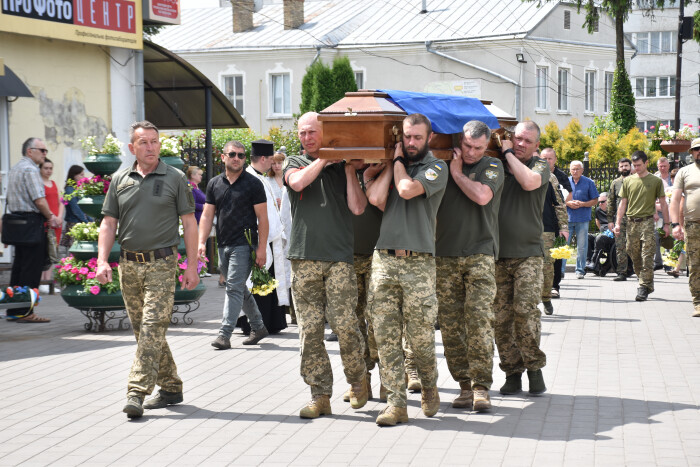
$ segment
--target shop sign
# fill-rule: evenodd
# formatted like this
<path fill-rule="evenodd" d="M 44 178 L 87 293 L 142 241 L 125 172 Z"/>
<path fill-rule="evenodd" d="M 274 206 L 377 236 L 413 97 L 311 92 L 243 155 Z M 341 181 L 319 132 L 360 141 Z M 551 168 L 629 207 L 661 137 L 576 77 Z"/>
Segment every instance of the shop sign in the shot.
<path fill-rule="evenodd" d="M 179 0 L 143 0 L 143 20 L 148 22 L 167 24 L 180 24 L 180 4 Z"/>
<path fill-rule="evenodd" d="M 2 0 L 2 9 L 0 13 L 0 30 L 43 37 L 137 49 L 142 48 L 142 29 L 141 0 Z"/>

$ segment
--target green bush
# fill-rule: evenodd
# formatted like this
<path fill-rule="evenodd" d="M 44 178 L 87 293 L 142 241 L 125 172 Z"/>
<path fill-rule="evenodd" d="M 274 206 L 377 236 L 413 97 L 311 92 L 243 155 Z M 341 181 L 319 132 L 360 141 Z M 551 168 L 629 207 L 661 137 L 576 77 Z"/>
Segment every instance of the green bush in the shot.
<path fill-rule="evenodd" d="M 315 72 L 312 88 L 312 96 L 310 105 L 311 111 L 320 112 L 332 104 L 336 101 L 335 97 L 336 93 L 335 88 L 333 72 L 329 67 L 322 65 Z"/>
<path fill-rule="evenodd" d="M 615 70 L 612 85 L 610 118 L 618 127 L 621 134 L 627 134 L 636 124 L 635 98 L 633 93 L 630 79 L 626 71 L 624 61 L 619 61 Z"/>
<path fill-rule="evenodd" d="M 354 72 L 347 56 L 334 58 L 332 71 L 333 75 L 335 96 L 334 94 L 333 102 L 336 102 L 344 97 L 346 92 L 353 92 L 357 91 L 357 85 L 355 79 Z"/>
<path fill-rule="evenodd" d="M 585 151 L 588 151 L 592 144 L 592 140 L 587 135 L 583 134 L 582 128 L 580 122 L 574 118 L 569 123 L 562 132 L 562 139 L 555 143 L 554 147 L 557 153 L 559 166 L 568 166 L 572 160 L 583 160 Z"/>
<path fill-rule="evenodd" d="M 556 144 L 562 139 L 561 133 L 558 126 L 555 121 L 550 121 L 544 128 L 540 136 L 540 149 L 549 148 L 547 147 L 555 148 Z"/>

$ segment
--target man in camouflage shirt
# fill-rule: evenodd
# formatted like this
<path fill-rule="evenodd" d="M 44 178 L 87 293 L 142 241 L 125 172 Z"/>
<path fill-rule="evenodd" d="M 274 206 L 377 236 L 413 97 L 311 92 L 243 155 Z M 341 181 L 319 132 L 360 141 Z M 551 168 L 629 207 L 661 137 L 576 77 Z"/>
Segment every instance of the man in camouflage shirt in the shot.
<path fill-rule="evenodd" d="M 619 194 L 621 190 L 624 179 L 630 175 L 632 161 L 628 158 L 623 158 L 618 161 L 618 172 L 621 175 L 611 183 L 608 195 L 607 209 L 608 227 L 612 232 L 615 225 L 615 221 L 619 204 Z M 626 246 L 627 230 L 627 225 L 626 218 L 623 217 L 620 227 L 620 233 L 615 237 L 617 268 L 617 276 L 612 280 L 617 281 L 627 281 L 628 259 Z"/>

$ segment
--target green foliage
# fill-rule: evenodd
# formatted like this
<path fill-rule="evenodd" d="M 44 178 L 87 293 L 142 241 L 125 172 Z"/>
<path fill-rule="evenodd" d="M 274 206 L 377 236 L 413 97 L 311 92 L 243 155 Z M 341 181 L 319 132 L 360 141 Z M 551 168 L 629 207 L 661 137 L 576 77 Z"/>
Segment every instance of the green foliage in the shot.
<path fill-rule="evenodd" d="M 560 130 L 558 126 L 555 121 L 550 121 L 544 128 L 544 132 L 541 132 L 540 139 L 540 150 L 550 147 L 555 148 L 556 144 L 560 142 L 562 138 Z"/>
<path fill-rule="evenodd" d="M 694 20 L 693 33 L 693 39 L 699 43 L 700 43 L 700 10 L 697 10 L 693 15 Z"/>
<path fill-rule="evenodd" d="M 333 72 L 329 67 L 324 65 L 316 70 L 312 87 L 311 110 L 317 112 L 321 111 L 332 104 L 336 101 L 335 97 L 336 93 L 335 90 Z"/>
<path fill-rule="evenodd" d="M 618 133 L 604 130 L 596 137 L 589 153 L 589 160 L 592 165 L 615 164 L 621 158 L 628 156 L 628 154 L 624 153 L 618 143 Z"/>
<path fill-rule="evenodd" d="M 286 155 L 292 155 L 299 154 L 301 146 L 295 130 L 286 130 L 276 127 L 271 127 L 264 139 L 267 139 L 273 142 L 276 151 L 283 146 L 286 148 Z"/>
<path fill-rule="evenodd" d="M 150 40 L 156 35 L 161 32 L 161 31 L 166 25 L 162 24 L 158 25 L 145 25 L 144 23 L 143 28 L 143 37 L 148 40 Z"/>
<path fill-rule="evenodd" d="M 617 65 L 613 78 L 611 98 L 611 105 L 610 118 L 617 124 L 620 133 L 625 134 L 631 129 L 636 126 L 635 98 L 632 89 L 630 80 L 625 68 L 624 61 L 619 61 Z"/>
<path fill-rule="evenodd" d="M 609 114 L 605 116 L 594 116 L 594 120 L 592 124 L 588 127 L 587 132 L 590 137 L 594 139 L 605 132 L 610 133 L 618 131 L 618 127 Z"/>
<path fill-rule="evenodd" d="M 620 139 L 619 144 L 623 152 L 628 157 L 634 152 L 638 150 L 646 151 L 649 143 L 647 138 L 636 126 L 631 129 Z"/>
<path fill-rule="evenodd" d="M 562 132 L 562 139 L 555 144 L 554 147 L 557 153 L 559 164 L 568 166 L 571 161 L 576 160 L 583 160 L 584 156 L 584 152 L 588 151 L 592 144 L 592 139 L 583 133 L 580 122 L 574 118 L 569 123 Z"/>
<path fill-rule="evenodd" d="M 256 132 L 249 128 L 243 129 L 216 129 L 212 130 L 212 155 L 215 162 L 219 160 L 225 144 L 230 141 L 235 140 L 239 141 L 245 146 L 247 155 L 251 154 L 250 153 L 251 142 L 260 139 L 266 139 L 273 142 L 275 150 L 278 150 L 281 146 L 285 146 L 287 155 L 298 154 L 300 150 L 300 144 L 295 130 L 287 130 L 277 127 L 272 127 L 267 134 L 263 135 Z M 205 134 L 202 130 L 184 131 L 179 137 L 183 147 L 204 147 L 205 141 Z"/>
<path fill-rule="evenodd" d="M 346 92 L 353 92 L 357 91 L 357 86 L 353 69 L 347 56 L 334 58 L 332 71 L 334 80 L 334 87 L 335 95 L 333 101 L 333 103 L 343 98 Z"/>
<path fill-rule="evenodd" d="M 302 80 L 302 85 L 301 100 L 299 112 L 303 114 L 312 110 L 311 103 L 313 95 L 313 87 L 315 78 L 320 68 L 324 67 L 323 63 L 320 60 L 315 62 L 306 68 L 306 72 Z"/>

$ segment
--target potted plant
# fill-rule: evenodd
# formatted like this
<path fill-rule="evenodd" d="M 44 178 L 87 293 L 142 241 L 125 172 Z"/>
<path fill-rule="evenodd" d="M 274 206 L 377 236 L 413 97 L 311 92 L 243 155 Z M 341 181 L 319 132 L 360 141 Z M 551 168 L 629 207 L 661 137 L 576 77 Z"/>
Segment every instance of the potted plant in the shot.
<path fill-rule="evenodd" d="M 102 146 L 98 147 L 95 141 L 97 137 L 91 136 L 80 140 L 82 147 L 87 153 L 83 160 L 86 167 L 90 172 L 100 175 L 109 175 L 118 170 L 122 162 L 120 157 L 121 153 L 122 144 L 113 134 L 108 134 Z"/>
<path fill-rule="evenodd" d="M 161 146 L 159 155 L 163 162 L 180 170 L 183 170 L 184 166 L 184 162 L 181 158 L 182 148 L 175 137 L 160 136 L 160 142 Z"/>
<path fill-rule="evenodd" d="M 66 184 L 75 188 L 73 192 L 69 194 L 63 193 L 63 199 L 65 203 L 75 197 L 82 198 L 77 202 L 85 214 L 95 218 L 102 218 L 101 211 L 105 195 L 111 182 L 111 177 L 99 175 L 95 175 L 89 178 L 85 177 L 76 182 L 72 180 L 67 180 Z"/>
<path fill-rule="evenodd" d="M 74 242 L 69 251 L 76 258 L 80 260 L 88 260 L 93 257 L 96 257 L 98 253 L 97 243 L 99 234 L 99 226 L 97 222 L 91 222 L 87 223 L 76 223 L 67 233 L 73 237 Z M 110 252 L 108 261 L 113 262 L 118 262 L 120 251 L 119 243 L 115 242 Z"/>
<path fill-rule="evenodd" d="M 655 136 L 663 141 L 659 144 L 665 151 L 674 153 L 687 152 L 690 147 L 691 141 L 698 136 L 698 132 L 693 129 L 693 125 L 689 124 L 684 124 L 680 131 L 675 131 L 667 125 L 660 125 L 658 130 Z"/>
<path fill-rule="evenodd" d="M 87 261 L 78 259 L 71 255 L 62 259 L 56 266 L 56 279 L 63 288 L 61 295 L 65 302 L 71 307 L 96 310 L 105 309 L 123 308 L 124 304 L 120 289 L 119 276 L 117 269 L 118 263 L 110 263 L 112 270 L 112 282 L 104 285 L 100 284 L 96 277 L 97 258 L 91 258 Z"/>

